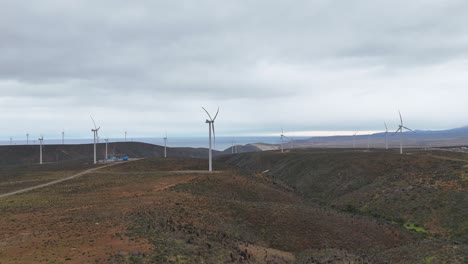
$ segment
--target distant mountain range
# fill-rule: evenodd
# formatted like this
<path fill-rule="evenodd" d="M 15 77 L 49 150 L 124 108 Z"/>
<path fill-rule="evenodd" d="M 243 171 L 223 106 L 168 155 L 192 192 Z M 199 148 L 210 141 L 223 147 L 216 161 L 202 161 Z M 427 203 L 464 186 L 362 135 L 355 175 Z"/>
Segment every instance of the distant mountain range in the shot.
<path fill-rule="evenodd" d="M 468 145 L 468 126 L 459 128 L 433 131 L 417 130 L 413 132 L 405 132 L 402 134 L 404 145 L 407 147 L 423 148 L 430 147 L 442 147 L 463 146 Z M 356 137 L 350 136 L 315 137 L 303 140 L 294 141 L 294 146 L 306 147 L 349 148 L 353 147 L 353 140 L 356 147 L 357 148 L 383 148 L 385 147 L 386 132 L 367 135 L 356 135 Z M 388 137 L 389 147 L 394 148 L 399 146 L 400 142 L 400 135 L 395 133 L 394 131 L 389 131 L 387 135 Z"/>

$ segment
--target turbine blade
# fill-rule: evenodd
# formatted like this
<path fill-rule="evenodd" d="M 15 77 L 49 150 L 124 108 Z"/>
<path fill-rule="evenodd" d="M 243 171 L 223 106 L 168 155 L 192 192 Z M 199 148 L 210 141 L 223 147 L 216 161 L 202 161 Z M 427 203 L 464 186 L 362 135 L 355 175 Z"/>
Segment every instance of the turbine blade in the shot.
<path fill-rule="evenodd" d="M 217 111 L 213 119 L 213 121 L 215 121 L 219 112 L 219 106 L 217 110 Z"/>
<path fill-rule="evenodd" d="M 404 126 L 402 127 L 410 131 L 415 132 L 413 130 Z"/>
<path fill-rule="evenodd" d="M 399 110 L 400 122 L 401 120 L 401 125 L 403 125 L 403 121 L 402 118 L 401 113 Z"/>
<path fill-rule="evenodd" d="M 209 117 L 212 122 L 213 120 L 207 110 L 203 107 L 201 108 L 206 112 Z"/>
<path fill-rule="evenodd" d="M 400 126 L 395 133 L 395 134 L 402 130 L 402 126 Z"/>
<path fill-rule="evenodd" d="M 385 128 L 386 128 L 386 132 L 388 132 L 388 128 L 386 124 L 386 122 L 384 122 Z"/>
<path fill-rule="evenodd" d="M 91 115 L 90 116 L 93 122 L 95 129 L 97 129 L 97 127 L 95 121 Z"/>

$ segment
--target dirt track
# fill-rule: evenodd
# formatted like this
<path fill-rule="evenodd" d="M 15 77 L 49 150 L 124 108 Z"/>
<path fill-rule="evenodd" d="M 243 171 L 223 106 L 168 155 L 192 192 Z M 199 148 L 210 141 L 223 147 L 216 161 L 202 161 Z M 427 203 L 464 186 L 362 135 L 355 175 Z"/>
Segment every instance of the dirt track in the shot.
<path fill-rule="evenodd" d="M 88 174 L 104 168 L 114 166 L 119 164 L 126 163 L 127 162 L 121 162 L 117 163 L 114 163 L 103 166 L 96 168 L 89 169 L 84 171 L 65 178 L 60 179 L 52 181 L 47 183 L 34 186 L 8 193 L 4 194 L 0 194 L 0 198 L 3 198 L 22 193 L 41 188 L 49 186 L 69 180 Z"/>

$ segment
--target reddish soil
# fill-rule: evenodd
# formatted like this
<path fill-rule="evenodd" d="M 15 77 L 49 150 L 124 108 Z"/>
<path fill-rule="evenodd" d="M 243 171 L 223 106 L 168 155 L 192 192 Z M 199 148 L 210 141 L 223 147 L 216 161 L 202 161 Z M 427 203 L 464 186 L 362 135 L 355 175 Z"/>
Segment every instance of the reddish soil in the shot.
<path fill-rule="evenodd" d="M 39 190 L 6 198 L 0 201 L 1 206 L 7 205 L 7 209 L 0 218 L 0 263 L 56 263 L 69 262 L 74 263 L 107 262 L 109 257 L 116 254 L 125 256 L 133 252 L 146 253 L 153 249 L 153 245 L 149 244 L 146 239 L 130 238 L 125 235 L 128 223 L 123 220 L 128 212 L 132 211 L 135 205 L 147 204 L 154 201 L 149 197 L 157 196 L 157 193 L 177 184 L 189 181 L 198 176 L 189 174 L 175 177 L 155 177 L 143 186 L 138 183 L 132 184 L 130 177 L 127 183 L 117 186 L 110 184 L 110 187 L 92 188 L 100 182 L 94 177 L 100 177 L 102 181 L 106 176 L 100 173 L 96 173 Z M 91 189 L 78 193 L 73 193 L 73 188 L 87 186 Z M 65 195 L 60 189 L 67 190 L 73 194 Z M 35 203 L 40 204 L 36 208 Z"/>

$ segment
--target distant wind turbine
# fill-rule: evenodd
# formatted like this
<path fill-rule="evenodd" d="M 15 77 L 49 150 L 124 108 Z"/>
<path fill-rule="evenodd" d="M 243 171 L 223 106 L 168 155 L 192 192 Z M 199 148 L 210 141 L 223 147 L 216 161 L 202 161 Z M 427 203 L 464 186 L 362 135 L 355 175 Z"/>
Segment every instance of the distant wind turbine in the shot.
<path fill-rule="evenodd" d="M 97 127 L 95 122 L 92 116 L 91 115 L 92 122 L 93 120 L 94 128 L 94 129 L 90 130 L 93 132 L 94 138 L 94 164 L 97 164 L 96 153 L 96 147 L 98 135 L 98 132 L 100 128 L 101 127 Z"/>
<path fill-rule="evenodd" d="M 399 126 L 399 127 L 395 133 L 395 134 L 399 132 L 400 132 L 400 154 L 403 154 L 403 129 L 407 130 L 408 131 L 413 131 L 413 130 L 409 128 L 404 126 L 403 121 L 401 114 L 401 113 L 399 110 L 400 122 L 401 122 Z"/>
<path fill-rule="evenodd" d="M 231 154 L 234 154 L 234 138 L 232 138 L 231 152 Z"/>
<path fill-rule="evenodd" d="M 368 145 L 367 143 L 367 150 L 370 150 L 370 134 L 368 134 L 367 141 Z"/>
<path fill-rule="evenodd" d="M 213 119 L 210 114 L 208 112 L 203 106 L 202 108 L 206 113 L 208 115 L 209 119 L 206 119 L 206 123 L 209 124 L 209 170 L 211 173 L 212 169 L 212 145 L 211 134 L 213 131 L 213 139 L 214 137 L 213 143 L 215 144 L 216 137 L 215 136 L 215 132 L 214 123 L 216 119 L 219 112 L 219 107 Z"/>
<path fill-rule="evenodd" d="M 280 136 L 281 140 L 281 151 L 283 154 L 284 150 L 284 139 L 285 137 L 283 128 L 281 129 L 282 131 Z"/>
<path fill-rule="evenodd" d="M 29 145 L 29 133 L 26 134 L 27 139 L 27 143 L 26 141 L 27 145 Z"/>
<path fill-rule="evenodd" d="M 164 158 L 167 158 L 167 130 L 165 133 L 165 137 L 163 138 L 164 140 Z"/>
<path fill-rule="evenodd" d="M 384 122 L 385 128 L 386 129 L 385 134 L 386 146 L 387 151 L 388 149 L 388 128 L 386 124 L 386 122 Z"/>
<path fill-rule="evenodd" d="M 356 131 L 353 136 L 353 148 L 357 147 L 356 146 L 355 142 L 355 138 L 358 132 L 359 131 Z"/>
<path fill-rule="evenodd" d="M 127 139 L 127 131 L 123 132 L 125 133 L 125 137 L 124 138 L 126 143 Z"/>
<path fill-rule="evenodd" d="M 64 138 L 65 132 L 63 128 L 62 133 L 62 145 L 64 145 Z"/>
<path fill-rule="evenodd" d="M 41 136 L 38 140 L 40 141 L 40 164 L 43 164 L 43 157 L 42 153 L 43 151 L 43 143 L 44 139 L 42 134 Z"/>
<path fill-rule="evenodd" d="M 106 138 L 105 140 L 106 144 L 105 153 L 105 160 L 107 163 L 108 159 L 108 144 L 109 138 Z"/>

